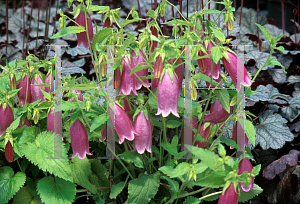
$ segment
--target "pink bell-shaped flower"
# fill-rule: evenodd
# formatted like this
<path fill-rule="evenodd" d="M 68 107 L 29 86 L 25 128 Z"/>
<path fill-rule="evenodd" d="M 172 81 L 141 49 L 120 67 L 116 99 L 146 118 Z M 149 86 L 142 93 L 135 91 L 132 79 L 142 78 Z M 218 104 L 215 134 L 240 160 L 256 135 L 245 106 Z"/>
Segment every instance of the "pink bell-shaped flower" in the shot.
<path fill-rule="evenodd" d="M 219 79 L 219 74 L 221 73 L 221 69 L 220 62 L 217 63 L 219 64 L 214 63 L 212 59 L 208 58 L 205 58 L 206 64 L 206 69 L 205 74 L 210 77 L 211 75 L 211 65 L 213 62 L 213 75 L 212 73 L 213 79 Z M 210 40 L 207 46 L 207 54 L 211 54 L 211 48 L 215 46 L 213 44 Z"/>
<path fill-rule="evenodd" d="M 46 88 L 49 88 L 47 87 L 36 86 L 34 85 L 43 84 L 43 82 L 42 78 L 38 75 L 37 77 L 37 81 L 36 81 L 34 76 L 31 80 L 31 98 L 33 103 L 35 101 L 41 99 L 40 103 L 41 102 L 42 102 L 46 100 L 46 99 L 43 94 L 41 90 L 46 91 Z"/>
<path fill-rule="evenodd" d="M 203 117 L 203 121 L 207 122 L 218 123 L 224 122 L 229 116 L 231 114 L 229 113 L 222 107 L 221 103 L 217 100 L 211 105 L 210 112 L 210 113 Z M 230 107 L 230 112 L 232 111 L 232 107 Z"/>
<path fill-rule="evenodd" d="M 157 37 L 158 37 L 157 28 L 156 30 L 155 26 L 151 26 L 150 29 L 150 30 L 152 34 L 153 35 Z M 158 45 L 158 42 L 156 41 L 151 41 L 150 44 L 151 42 L 151 47 L 152 53 Z"/>
<path fill-rule="evenodd" d="M 106 128 L 105 128 L 101 130 L 102 140 L 100 138 L 99 140 L 101 143 L 103 139 L 104 142 L 106 139 Z"/>
<path fill-rule="evenodd" d="M 134 134 L 138 134 L 135 131 L 129 118 L 125 111 L 118 105 L 115 102 L 114 106 L 115 112 L 115 129 L 119 137 L 119 144 L 122 144 L 125 138 L 131 141 L 134 139 Z M 113 117 L 114 113 L 112 109 L 110 107 L 109 109 L 109 113 L 111 117 L 111 121 L 114 125 Z"/>
<path fill-rule="evenodd" d="M 154 65 L 154 74 L 155 78 L 160 78 L 160 77 L 162 73 L 164 64 L 163 61 L 164 60 L 162 56 L 160 55 L 158 55 L 156 59 L 156 61 Z"/>
<path fill-rule="evenodd" d="M 47 121 L 47 131 L 50 131 L 55 132 L 54 127 L 54 120 L 55 118 L 53 113 L 52 108 L 51 108 L 48 114 Z"/>
<path fill-rule="evenodd" d="M 238 169 L 238 175 L 240 175 L 245 171 L 249 172 L 247 173 L 251 173 L 251 172 L 253 168 L 251 163 L 248 158 L 244 158 L 240 161 Z M 251 180 L 250 184 L 245 188 L 244 186 L 244 182 L 240 182 L 239 184 L 240 188 L 241 189 L 246 192 L 251 191 L 249 190 L 253 189 L 254 181 L 254 177 L 252 176 L 250 176 Z"/>
<path fill-rule="evenodd" d="M 224 195 L 222 192 L 219 198 L 218 204 L 237 204 L 238 200 L 238 195 L 237 193 L 234 188 L 234 184 L 233 181 L 227 189 L 226 188 Z"/>
<path fill-rule="evenodd" d="M 179 93 L 178 90 L 178 82 L 176 77 L 174 73 L 173 74 L 173 82 L 172 82 L 168 72 L 166 69 L 165 72 L 162 78 L 161 82 L 159 82 L 157 89 L 157 96 L 158 110 L 156 114 L 157 115 L 162 114 L 163 117 L 166 117 L 171 113 L 177 117 L 179 117 L 177 110 L 178 104 Z"/>
<path fill-rule="evenodd" d="M 127 97 L 126 97 L 122 99 L 124 102 L 124 107 L 125 111 L 132 122 L 133 120 L 133 118 L 131 114 L 126 112 L 130 112 L 132 108 L 130 102 L 129 102 Z"/>
<path fill-rule="evenodd" d="M 111 22 L 109 17 L 107 18 L 106 19 L 104 23 L 103 28 L 108 27 L 109 28 L 113 28 L 113 24 Z"/>
<path fill-rule="evenodd" d="M 237 125 L 235 124 L 237 123 L 240 128 L 242 128 L 242 127 L 238 121 L 236 123 L 234 123 L 233 125 L 232 140 L 234 140 L 236 143 L 237 139 L 236 141 L 237 137 L 237 130 L 236 132 L 237 128 L 236 130 Z M 245 138 L 244 145 L 247 147 L 249 144 L 249 140 L 245 132 Z M 230 149 L 234 149 L 234 147 L 230 147 Z"/>
<path fill-rule="evenodd" d="M 0 138 L 6 130 L 11 124 L 14 120 L 14 116 L 12 108 L 7 104 L 7 105 L 4 112 L 3 108 L 3 104 L 1 104 L 0 107 Z"/>
<path fill-rule="evenodd" d="M 30 122 L 27 118 L 26 116 L 25 120 L 23 125 L 22 117 L 21 116 L 20 122 L 18 128 L 19 126 L 19 128 L 24 126 L 25 125 L 29 127 L 32 126 Z"/>
<path fill-rule="evenodd" d="M 182 82 L 184 75 L 184 64 L 182 64 L 175 68 L 175 72 L 178 78 L 177 80 L 178 82 L 179 94 L 182 88 Z M 182 58 L 179 58 L 176 63 L 181 64 L 183 62 Z M 172 59 L 172 60 L 173 61 L 169 60 L 170 65 L 171 63 L 173 64 L 176 59 Z"/>
<path fill-rule="evenodd" d="M 139 65 L 140 64 L 145 65 L 145 56 L 141 50 L 139 50 L 139 55 L 137 59 L 135 52 L 132 52 L 132 58 L 134 65 L 134 67 L 133 68 Z M 141 77 L 148 76 L 148 69 L 145 69 L 135 72 L 138 77 Z M 142 88 L 143 84 L 137 77 L 136 79 L 136 90 L 138 90 Z M 148 79 L 141 79 L 143 81 L 146 86 L 146 87 L 150 87 L 150 85 Z"/>
<path fill-rule="evenodd" d="M 132 69 L 134 65 L 133 61 L 132 59 L 130 64 L 128 57 L 126 55 L 124 58 L 125 61 L 122 61 L 123 69 L 121 79 L 122 77 L 119 89 L 119 93 L 118 95 L 122 94 L 127 95 L 134 94 L 132 95 L 137 95 L 136 90 L 136 77 L 133 73 L 130 77 L 129 74 L 130 74 Z"/>
<path fill-rule="evenodd" d="M 151 91 L 152 91 L 156 88 L 157 88 L 159 81 L 159 79 L 155 78 L 153 79 L 152 80 L 151 87 Z"/>
<path fill-rule="evenodd" d="M 45 80 L 45 84 L 50 84 L 50 92 L 53 92 L 54 90 L 54 80 L 53 73 L 52 72 L 48 74 Z M 49 92 L 49 87 L 45 87 L 46 92 L 50 93 Z"/>
<path fill-rule="evenodd" d="M 24 77 L 21 77 L 20 82 L 18 84 L 18 88 L 23 88 L 18 92 L 18 96 L 22 105 L 22 107 L 25 103 L 25 99 L 27 104 L 28 103 L 32 102 L 31 101 L 31 84 L 30 79 L 29 79 L 27 74 L 26 73 Z M 27 95 L 27 100 L 26 98 Z"/>
<path fill-rule="evenodd" d="M 245 86 L 250 86 L 252 81 L 251 80 L 244 66 L 242 61 L 234 54 L 231 52 L 227 51 L 228 57 L 230 62 L 228 62 L 223 56 L 222 61 L 223 63 L 225 68 L 229 75 L 232 79 L 235 84 L 238 91 L 239 92 L 242 84 Z M 242 73 L 238 75 L 241 76 L 245 76 L 237 81 L 238 74 L 236 73 Z"/>
<path fill-rule="evenodd" d="M 93 31 L 92 22 L 89 14 L 87 12 L 87 26 L 85 20 L 85 16 L 83 12 L 81 10 L 80 13 L 75 20 L 78 24 L 84 26 L 88 31 L 90 43 L 92 43 L 93 37 Z M 86 32 L 84 31 L 85 32 L 77 33 L 76 33 L 78 41 L 77 47 L 78 47 L 82 44 L 87 50 L 89 47 L 89 45 Z"/>
<path fill-rule="evenodd" d="M 204 140 L 207 140 L 208 139 L 211 125 L 209 125 L 204 131 L 204 123 L 203 123 L 200 128 L 199 130 L 199 134 L 201 134 L 202 135 Z M 211 143 L 207 142 L 202 142 L 196 141 L 195 144 L 195 146 L 198 146 L 200 148 L 209 147 L 207 146 Z"/>
<path fill-rule="evenodd" d="M 79 92 L 78 99 L 78 100 L 83 101 L 83 96 L 81 91 L 79 90 L 72 90 L 73 93 L 78 94 Z M 74 101 L 76 99 L 74 97 L 70 99 L 70 101 Z"/>
<path fill-rule="evenodd" d="M 151 153 L 151 149 L 152 133 L 152 129 L 150 119 L 148 115 L 148 120 L 146 117 L 143 111 L 140 111 L 135 118 L 133 128 L 134 126 L 134 129 L 137 133 L 137 135 L 135 135 L 134 142 L 134 149 L 136 149 L 139 154 L 143 154 L 145 150 L 145 149 L 149 152 Z"/>
<path fill-rule="evenodd" d="M 73 151 L 73 156 L 70 158 L 74 158 L 78 153 L 78 157 L 83 160 L 86 156 L 86 154 L 91 155 L 92 155 L 89 151 L 89 143 L 88 136 L 86 128 L 82 122 L 77 118 L 75 122 L 72 125 L 70 129 L 70 133 L 71 143 Z"/>

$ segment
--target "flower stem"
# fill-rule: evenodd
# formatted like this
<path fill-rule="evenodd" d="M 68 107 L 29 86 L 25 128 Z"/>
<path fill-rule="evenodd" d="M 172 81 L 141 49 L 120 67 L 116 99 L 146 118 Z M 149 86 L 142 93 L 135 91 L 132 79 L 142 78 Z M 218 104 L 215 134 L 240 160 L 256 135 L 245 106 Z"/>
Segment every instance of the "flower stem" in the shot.
<path fill-rule="evenodd" d="M 223 193 L 221 192 L 223 191 L 220 191 L 213 193 L 200 197 L 199 200 L 204 200 L 202 199 L 215 195 Z"/>
<path fill-rule="evenodd" d="M 263 65 L 257 72 L 253 78 L 252 81 L 254 82 L 256 78 L 262 69 L 264 66 L 265 68 L 266 63 L 272 55 L 273 49 L 271 49 L 270 54 L 267 59 Z"/>

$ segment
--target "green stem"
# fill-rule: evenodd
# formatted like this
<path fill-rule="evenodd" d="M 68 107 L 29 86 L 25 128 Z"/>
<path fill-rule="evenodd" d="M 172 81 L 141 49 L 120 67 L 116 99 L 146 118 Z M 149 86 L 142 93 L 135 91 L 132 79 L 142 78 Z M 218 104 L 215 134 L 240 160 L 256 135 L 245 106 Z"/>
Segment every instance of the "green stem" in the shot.
<path fill-rule="evenodd" d="M 160 163 L 159 161 L 160 166 L 159 166 L 160 168 L 162 166 L 162 162 L 163 158 L 162 160 L 163 156 L 162 153 L 163 155 L 161 143 L 163 142 L 161 142 L 162 138 L 162 134 L 163 130 L 161 130 L 160 137 L 159 141 L 160 139 L 160 146 L 159 144 L 160 148 Z"/>
<path fill-rule="evenodd" d="M 176 6 L 175 6 L 167 0 L 165 1 L 175 8 L 178 12 L 183 18 L 186 22 L 188 22 L 190 21 L 187 21 L 184 17 L 180 12 Z"/>
<path fill-rule="evenodd" d="M 253 78 L 252 81 L 255 81 L 256 78 L 262 69 L 264 67 L 265 67 L 267 61 L 268 61 L 272 54 L 273 50 L 274 49 L 271 49 L 270 54 L 267 59 L 263 65 L 257 72 Z"/>
<path fill-rule="evenodd" d="M 202 199 L 215 195 L 220 194 L 223 192 L 221 191 L 213 193 L 200 197 L 199 200 L 204 200 Z"/>
<path fill-rule="evenodd" d="M 189 193 L 183 194 L 177 197 L 178 198 L 180 198 L 192 195 L 203 191 L 209 188 L 210 187 L 204 187 L 200 189 Z"/>
<path fill-rule="evenodd" d="M 21 171 L 24 173 L 24 171 L 22 169 L 20 164 L 18 160 L 17 159 L 17 163 Z"/>

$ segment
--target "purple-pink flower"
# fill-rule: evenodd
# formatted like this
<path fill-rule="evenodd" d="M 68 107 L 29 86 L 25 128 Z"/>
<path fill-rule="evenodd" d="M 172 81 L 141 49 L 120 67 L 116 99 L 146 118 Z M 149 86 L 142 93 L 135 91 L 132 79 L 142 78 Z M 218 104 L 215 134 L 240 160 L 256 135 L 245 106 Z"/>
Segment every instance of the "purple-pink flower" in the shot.
<path fill-rule="evenodd" d="M 179 117 L 177 110 L 178 104 L 179 93 L 178 88 L 178 82 L 176 77 L 174 73 L 173 74 L 173 83 L 172 81 L 167 70 L 165 70 L 165 72 L 162 78 L 161 82 L 158 83 L 157 92 L 157 96 L 158 110 L 156 114 L 157 115 L 162 114 L 163 117 L 166 117 L 171 113 L 177 117 Z"/>
<path fill-rule="evenodd" d="M 118 105 L 115 102 L 114 106 L 115 112 L 115 129 L 119 137 L 119 144 L 122 144 L 125 138 L 131 141 L 134 139 L 134 134 L 136 134 L 136 133 L 128 116 L 124 110 Z M 113 118 L 114 114 L 113 110 L 110 108 L 109 107 L 109 112 L 111 120 L 112 123 L 114 124 Z"/>
<path fill-rule="evenodd" d="M 133 127 L 137 134 L 135 135 L 134 142 L 134 147 L 137 151 L 139 154 L 143 154 L 145 150 L 145 149 L 149 152 L 151 153 L 151 149 L 152 133 L 152 129 L 150 119 L 148 115 L 148 120 L 146 117 L 143 111 L 140 111 L 135 118 Z"/>
<path fill-rule="evenodd" d="M 129 74 L 130 74 L 132 69 L 134 66 L 133 60 L 131 58 L 131 64 L 127 56 L 128 55 L 124 56 L 124 60 L 121 61 L 123 66 L 123 69 L 121 78 L 121 82 L 119 88 L 119 95 L 121 94 L 128 95 L 132 94 L 133 95 L 137 95 L 136 90 L 136 78 L 135 74 L 132 74 L 130 77 Z"/>
<path fill-rule="evenodd" d="M 145 65 L 145 56 L 141 50 L 139 50 L 139 54 L 137 58 L 135 52 L 132 52 L 132 56 L 131 60 L 133 60 L 133 68 L 139 65 L 139 64 L 144 65 Z M 150 87 L 150 85 L 148 81 L 148 79 L 141 79 L 143 81 L 143 84 L 140 80 L 140 79 L 136 78 L 136 90 L 138 90 L 142 88 L 144 82 L 145 86 L 146 85 L 145 87 Z M 141 77 L 148 76 L 148 69 L 145 69 L 135 72 L 138 77 Z"/>
<path fill-rule="evenodd" d="M 240 161 L 238 169 L 238 175 L 240 175 L 245 171 L 249 172 L 247 173 L 251 173 L 251 172 L 253 168 L 251 163 L 248 158 L 244 158 Z M 244 182 L 239 182 L 239 185 L 242 190 L 246 192 L 250 191 L 250 190 L 255 188 L 253 188 L 254 182 L 254 177 L 252 176 L 250 176 L 251 180 L 250 184 L 245 188 L 244 186 Z"/>
<path fill-rule="evenodd" d="M 80 13 L 75 20 L 78 24 L 84 26 L 88 31 L 90 43 L 92 43 L 93 37 L 93 31 L 92 22 L 89 14 L 87 12 L 87 26 L 85 20 L 85 16 L 83 12 L 81 10 Z M 78 41 L 77 47 L 78 47 L 82 44 L 87 50 L 89 47 L 89 45 L 86 32 L 84 31 L 85 32 L 77 33 L 76 33 Z"/>
<path fill-rule="evenodd" d="M 24 75 L 26 76 L 21 77 L 20 82 L 18 84 L 18 88 L 23 88 L 18 92 L 18 96 L 22 105 L 22 107 L 25 103 L 30 103 L 31 101 L 31 84 L 30 79 L 29 79 L 27 74 Z M 27 95 L 27 99 L 26 97 Z M 26 99 L 26 102 L 25 101 Z"/>
<path fill-rule="evenodd" d="M 218 123 L 224 122 L 229 116 L 231 114 L 229 113 L 222 107 L 221 103 L 217 100 L 211 105 L 210 112 L 210 113 L 203 117 L 203 121 L 207 122 Z M 230 112 L 232 111 L 232 107 L 230 107 Z"/>
<path fill-rule="evenodd" d="M 14 120 L 14 115 L 11 107 L 7 104 L 7 105 L 4 112 L 3 108 L 3 104 L 1 104 L 0 107 L 0 138 L 6 130 L 11 124 Z"/>
<path fill-rule="evenodd" d="M 34 85 L 42 84 L 44 83 L 41 77 L 40 76 L 40 75 L 37 76 L 37 80 L 36 82 L 35 77 L 32 77 L 31 82 L 31 97 L 32 101 L 31 102 L 37 101 L 37 100 L 41 99 L 40 103 L 41 102 L 42 102 L 46 100 L 46 99 L 43 94 L 41 90 L 45 91 L 46 93 L 46 88 L 49 88 L 47 87 L 36 86 Z"/>
<path fill-rule="evenodd" d="M 222 192 L 219 198 L 218 204 L 237 204 L 238 200 L 238 196 L 237 191 L 239 190 L 234 188 L 234 184 L 233 181 L 227 189 L 226 188 L 224 195 Z"/>
<path fill-rule="evenodd" d="M 225 68 L 235 84 L 238 91 L 239 92 L 242 84 L 245 86 L 250 86 L 252 81 L 251 80 L 242 62 L 236 55 L 231 52 L 227 51 L 228 57 L 230 62 L 228 62 L 223 56 L 222 61 L 223 63 Z M 237 79 L 238 76 L 242 78 Z"/>
<path fill-rule="evenodd" d="M 73 156 L 70 158 L 74 158 L 77 154 L 80 159 L 84 159 L 86 156 L 86 154 L 91 155 L 92 155 L 89 151 L 89 143 L 88 136 L 86 128 L 82 122 L 77 118 L 75 122 L 72 125 L 70 129 L 70 133 L 71 143 L 73 151 Z"/>

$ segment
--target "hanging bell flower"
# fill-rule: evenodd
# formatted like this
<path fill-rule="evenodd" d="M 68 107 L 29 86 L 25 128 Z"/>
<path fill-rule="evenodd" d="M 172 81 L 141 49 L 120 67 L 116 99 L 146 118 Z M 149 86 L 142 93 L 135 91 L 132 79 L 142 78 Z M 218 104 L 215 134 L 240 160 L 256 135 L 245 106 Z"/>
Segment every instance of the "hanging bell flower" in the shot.
<path fill-rule="evenodd" d="M 239 128 L 243 128 L 242 127 L 238 121 L 233 124 L 232 140 L 236 142 L 237 140 L 236 141 L 237 137 L 237 131 L 236 127 L 237 129 L 237 123 L 239 127 Z M 249 140 L 245 132 L 245 136 L 244 145 L 247 147 L 249 144 Z M 230 146 L 230 149 L 234 149 L 235 148 Z"/>
<path fill-rule="evenodd" d="M 244 171 L 248 171 L 246 172 L 251 173 L 253 168 L 251 163 L 248 158 L 244 158 L 240 161 L 238 169 L 238 175 L 241 175 Z M 245 189 L 244 185 L 244 182 L 239 182 L 240 189 L 241 189 L 246 192 L 250 191 L 250 190 L 255 188 L 253 188 L 254 182 L 254 178 L 255 177 L 251 176 L 250 175 L 251 181 L 247 187 Z"/>
<path fill-rule="evenodd" d="M 150 153 L 151 153 L 151 149 L 152 133 L 152 129 L 150 119 L 148 115 L 148 120 L 146 117 L 143 111 L 140 111 L 135 118 L 133 127 L 137 134 L 134 139 L 134 149 L 136 149 L 139 154 L 143 154 L 145 151 L 146 150 Z"/>
<path fill-rule="evenodd" d="M 139 50 L 139 55 L 137 59 L 136 56 L 135 52 L 132 52 L 132 59 L 130 60 L 133 60 L 134 66 L 133 68 L 139 65 L 140 64 L 145 65 L 146 60 L 145 56 L 141 50 Z M 143 81 L 143 84 L 137 77 L 136 82 L 136 90 L 138 90 L 142 88 L 144 82 L 145 86 L 146 85 L 145 87 L 150 87 L 150 85 L 148 79 L 140 79 Z M 143 77 L 148 76 L 148 69 L 145 69 L 135 72 L 138 77 Z"/>
<path fill-rule="evenodd" d="M 126 54 L 123 61 L 122 59 L 123 70 L 122 73 L 120 86 L 119 89 L 119 93 L 118 95 L 122 94 L 127 95 L 134 94 L 132 95 L 137 95 L 136 90 L 136 77 L 133 73 L 130 77 L 129 75 L 134 65 L 133 66 L 133 61 L 132 59 L 130 64 L 128 57 L 127 56 Z"/>
<path fill-rule="evenodd" d="M 5 148 L 5 156 L 8 162 L 11 162 L 9 163 L 13 162 L 13 153 L 14 153 L 12 145 L 8 139 L 7 145 L 6 143 Z"/>
<path fill-rule="evenodd" d="M 1 104 L 0 107 L 0 138 L 6 130 L 11 124 L 14 120 L 14 116 L 12 108 L 7 104 L 5 109 L 4 111 L 3 104 Z"/>
<path fill-rule="evenodd" d="M 217 100 L 211 105 L 210 112 L 210 113 L 203 117 L 203 121 L 207 122 L 216 123 L 220 123 L 225 121 L 230 115 L 230 113 L 229 113 L 222 107 L 221 103 Z M 230 107 L 230 112 L 232 111 L 232 107 Z"/>
<path fill-rule="evenodd" d="M 156 30 L 155 26 L 152 26 L 151 25 L 150 30 L 152 34 L 153 35 L 157 37 L 158 37 L 157 28 Z M 152 41 L 151 39 L 151 49 L 153 52 L 158 45 L 158 42 L 156 41 Z"/>
<path fill-rule="evenodd" d="M 22 106 L 27 103 L 31 103 L 31 84 L 30 79 L 29 79 L 27 74 L 24 75 L 26 76 L 21 77 L 20 82 L 18 84 L 18 88 L 23 88 L 18 92 L 18 96 L 22 105 Z"/>
<path fill-rule="evenodd" d="M 101 140 L 105 141 L 106 139 L 106 128 L 102 129 L 101 132 L 102 140 L 100 139 L 98 140 L 101 142 L 103 141 Z"/>
<path fill-rule="evenodd" d="M 89 14 L 87 12 L 87 26 L 85 20 L 85 15 L 82 10 L 75 20 L 75 22 L 82 26 L 83 26 L 88 30 L 89 40 L 91 44 L 94 36 L 93 32 L 93 28 L 91 19 Z M 76 33 L 78 41 L 77 47 L 78 47 L 82 44 L 87 50 L 89 47 L 89 43 L 88 41 L 86 31 L 80 33 Z"/>
<path fill-rule="evenodd" d="M 165 72 L 162 78 L 161 82 L 159 82 L 157 89 L 157 96 L 158 110 L 156 114 L 157 115 L 162 114 L 163 117 L 166 117 L 171 113 L 177 117 L 180 117 L 177 111 L 179 94 L 178 89 L 178 82 L 176 77 L 174 73 L 172 73 L 173 75 L 173 83 L 172 81 L 168 71 L 166 69 Z"/>
<path fill-rule="evenodd" d="M 235 191 L 235 189 L 233 181 L 227 189 L 226 188 L 224 195 L 223 192 L 221 194 L 219 198 L 218 204 L 237 204 L 238 200 L 238 196 L 237 191 L 238 191 L 237 187 Z"/>
<path fill-rule="evenodd" d="M 203 123 L 200 128 L 199 130 L 199 134 L 201 134 L 202 135 L 204 140 L 208 140 L 209 138 L 209 134 L 211 125 L 209 125 L 204 131 L 204 123 Z M 207 142 L 202 142 L 196 141 L 195 144 L 195 146 L 198 146 L 200 148 L 209 147 L 207 146 L 211 143 Z"/>
<path fill-rule="evenodd" d="M 118 105 L 115 102 L 114 106 L 115 112 L 115 129 L 119 137 L 119 144 L 122 144 L 124 140 L 124 138 L 131 141 L 134 139 L 134 134 L 137 134 L 134 129 L 128 116 L 124 110 Z M 109 113 L 111 117 L 110 117 L 112 124 L 114 124 L 113 117 L 114 113 L 112 109 L 110 107 L 109 109 Z"/>
<path fill-rule="evenodd" d="M 182 65 L 179 65 L 179 66 L 175 68 L 175 72 L 178 78 L 177 80 L 178 82 L 179 94 L 182 88 L 182 83 L 184 75 L 184 64 L 181 64 L 183 62 L 182 58 L 179 58 L 176 63 L 178 63 Z M 172 64 L 174 63 L 176 59 L 172 59 L 172 60 L 173 61 L 169 60 L 170 65 L 172 62 Z"/>
<path fill-rule="evenodd" d="M 161 75 L 163 70 L 164 63 L 164 59 L 165 55 L 164 53 L 161 53 L 156 57 L 156 61 L 154 67 L 154 74 L 155 78 L 160 78 Z"/>
<path fill-rule="evenodd" d="M 238 92 L 240 91 L 242 83 L 245 86 L 250 86 L 252 82 L 241 60 L 236 55 L 231 52 L 227 51 L 228 59 L 229 57 L 229 63 L 223 56 L 222 61 L 226 70 L 233 81 L 236 85 Z M 240 73 L 239 76 L 244 77 L 238 80 L 237 81 L 238 74 L 236 73 Z"/>
<path fill-rule="evenodd" d="M 109 17 L 107 17 L 104 23 L 103 28 L 107 28 L 105 27 L 109 28 L 113 28 L 113 24 L 111 22 Z"/>
<path fill-rule="evenodd" d="M 71 143 L 73 151 L 73 156 L 70 158 L 74 158 L 77 154 L 80 159 L 84 159 L 86 156 L 86 154 L 91 155 L 92 155 L 89 151 L 89 143 L 88 136 L 86 128 L 82 122 L 77 118 L 75 122 L 72 125 L 70 129 L 70 133 Z"/>
<path fill-rule="evenodd" d="M 47 76 L 45 80 L 45 84 L 50 84 L 50 92 L 53 92 L 54 90 L 54 79 L 53 74 L 51 71 Z M 45 91 L 49 93 L 49 87 L 45 87 Z"/>
<path fill-rule="evenodd" d="M 30 122 L 27 118 L 28 117 L 25 117 L 24 124 L 23 123 L 22 117 L 21 116 L 20 122 L 18 128 L 19 126 L 19 128 L 24 126 L 25 125 L 29 127 L 32 126 Z"/>
<path fill-rule="evenodd" d="M 42 100 L 39 102 L 42 102 L 46 100 L 46 99 L 43 94 L 41 90 L 45 91 L 46 93 L 46 89 L 47 87 L 49 91 L 49 88 L 48 87 L 34 86 L 36 85 L 43 84 L 43 81 L 42 79 L 38 74 L 37 78 L 37 82 L 34 76 L 31 80 L 31 102 L 34 102 L 40 99 Z"/>
<path fill-rule="evenodd" d="M 159 79 L 155 78 L 153 79 L 152 80 L 151 87 L 151 91 L 152 91 L 156 88 L 157 88 L 159 81 Z"/>
<path fill-rule="evenodd" d="M 124 102 L 124 107 L 125 111 L 132 122 L 133 120 L 132 114 L 128 113 L 128 111 L 129 113 L 132 109 L 131 105 L 127 97 L 125 97 L 122 99 Z"/>

